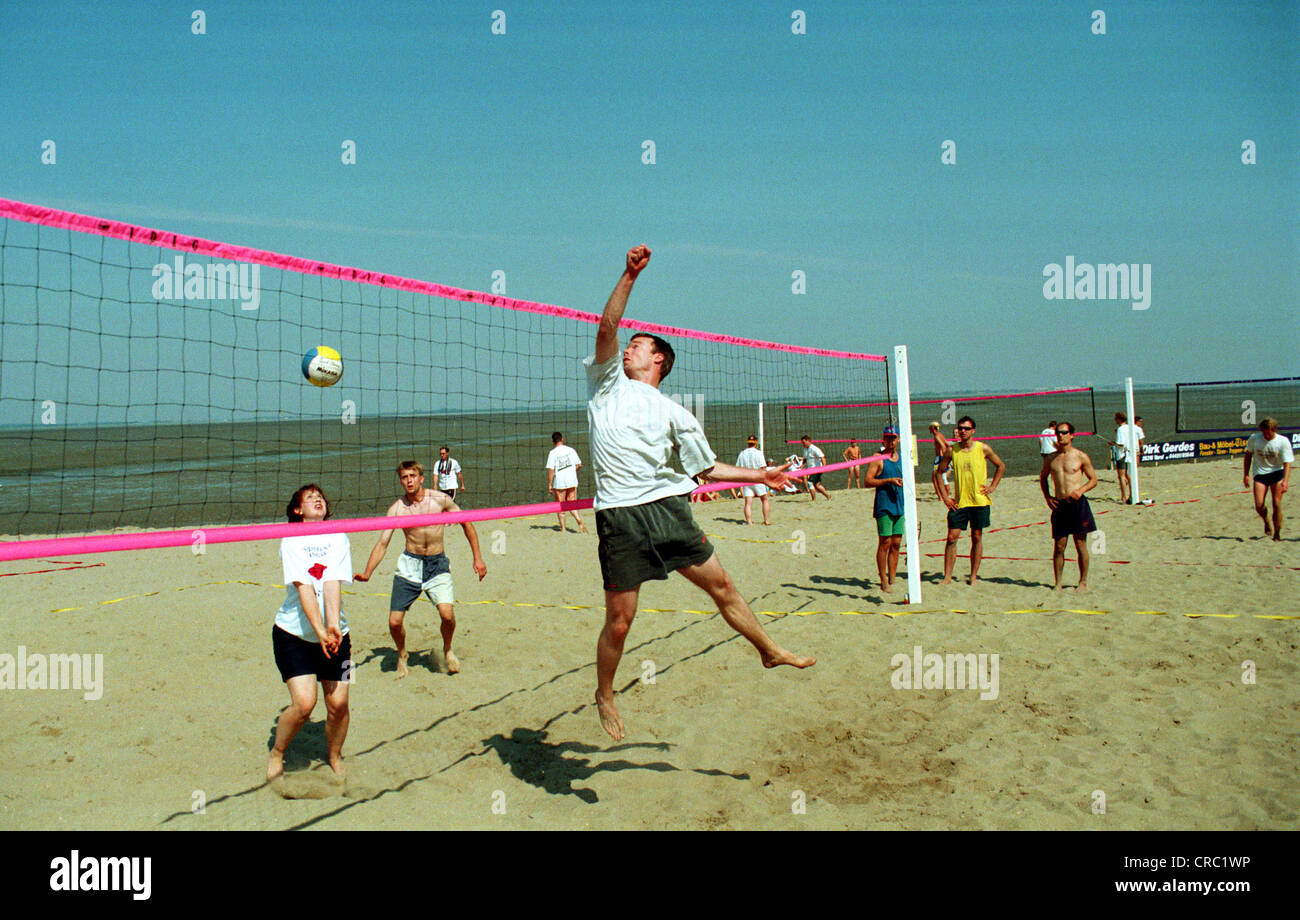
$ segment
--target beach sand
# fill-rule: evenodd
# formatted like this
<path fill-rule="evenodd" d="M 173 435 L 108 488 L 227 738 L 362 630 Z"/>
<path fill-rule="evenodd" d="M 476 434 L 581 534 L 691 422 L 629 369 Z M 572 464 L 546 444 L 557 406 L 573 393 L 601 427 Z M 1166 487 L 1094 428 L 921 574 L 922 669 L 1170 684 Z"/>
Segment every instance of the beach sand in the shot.
<path fill-rule="evenodd" d="M 614 744 L 601 730 L 592 703 L 595 641 L 604 617 L 594 535 L 559 534 L 552 516 L 483 524 L 478 529 L 490 573 L 476 583 L 464 539 L 453 527 L 447 534 L 457 592 L 459 676 L 441 673 L 437 612 L 422 598 L 408 618 L 413 673 L 397 681 L 386 612 L 396 547 L 371 583 L 346 586 L 356 671 L 344 784 L 324 766 L 324 701 L 290 748 L 281 790 L 263 784 L 268 745 L 287 694 L 273 664 L 269 632 L 283 594 L 277 542 L 226 545 L 1 564 L 1 577 L 0 654 L 103 654 L 103 697 L 89 701 L 77 690 L 0 690 L 0 829 L 579 828 L 883 829 L 888 828 L 1250 829 L 1295 827 L 1300 810 L 1297 764 L 1300 525 L 1294 498 L 1285 541 L 1264 541 L 1234 461 L 1143 469 L 1148 507 L 1122 507 L 1109 470 L 1091 496 L 1106 550 L 1096 554 L 1089 593 L 1052 592 L 1047 512 L 1035 477 L 1007 479 L 996 493 L 979 585 L 939 586 L 944 511 L 922 482 L 923 603 L 906 604 L 877 590 L 870 491 L 834 491 L 830 502 L 785 497 L 774 503 L 772 528 L 744 526 L 738 500 L 694 505 L 725 566 L 778 643 L 819 658 L 812 670 L 762 669 L 755 653 L 681 576 L 645 585 L 616 685 L 629 738 Z M 918 645 L 924 654 L 998 655 L 998 696 L 975 689 L 897 689 L 895 655 L 911 659 Z M 353 534 L 353 563 L 362 567 L 374 535 Z"/>

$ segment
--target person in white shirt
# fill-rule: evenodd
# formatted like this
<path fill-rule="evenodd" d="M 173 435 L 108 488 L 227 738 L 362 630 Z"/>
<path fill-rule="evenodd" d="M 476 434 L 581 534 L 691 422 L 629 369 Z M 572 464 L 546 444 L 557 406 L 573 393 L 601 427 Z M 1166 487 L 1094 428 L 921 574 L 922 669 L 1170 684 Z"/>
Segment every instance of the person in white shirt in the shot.
<path fill-rule="evenodd" d="M 1264 533 L 1279 542 L 1283 519 L 1281 503 L 1282 497 L 1288 490 L 1290 473 L 1294 460 L 1294 453 L 1289 436 L 1278 434 L 1278 423 L 1274 418 L 1268 417 L 1259 422 L 1259 433 L 1253 433 L 1248 439 L 1244 458 L 1243 485 L 1253 488 L 1255 510 L 1264 523 Z M 1273 496 L 1273 512 L 1271 527 L 1266 506 L 1269 493 Z"/>
<path fill-rule="evenodd" d="M 1116 412 L 1113 418 L 1117 427 L 1115 439 L 1110 442 L 1111 458 L 1117 474 L 1121 503 L 1129 503 L 1132 497 L 1128 465 L 1128 441 L 1130 430 L 1126 414 L 1122 412 Z M 1134 424 L 1133 433 L 1135 444 L 1139 445 L 1144 435 Z M 1140 456 L 1140 446 L 1137 446 L 1137 456 Z"/>
<path fill-rule="evenodd" d="M 548 456 L 546 463 L 548 491 L 554 494 L 557 501 L 572 501 L 576 499 L 578 482 L 577 474 L 583 465 L 575 449 L 565 445 L 563 433 L 557 431 L 552 434 L 553 447 Z M 581 532 L 587 533 L 587 528 L 576 510 L 569 511 L 577 522 Z M 561 510 L 557 515 L 560 530 L 567 533 L 565 513 Z"/>
<path fill-rule="evenodd" d="M 1040 457 L 1046 458 L 1055 453 L 1057 449 L 1056 431 L 1057 425 L 1056 421 L 1052 420 L 1044 430 L 1040 432 Z"/>
<path fill-rule="evenodd" d="M 805 468 L 811 468 L 825 465 L 826 458 L 824 452 L 812 442 L 810 436 L 804 435 L 801 439 L 804 448 L 803 455 Z M 810 500 L 815 501 L 817 493 L 820 492 L 828 501 L 830 497 L 822 483 L 822 473 L 811 473 L 806 478 Z"/>
<path fill-rule="evenodd" d="M 342 612 L 340 582 L 352 582 L 350 544 L 346 533 L 285 537 L 279 546 L 287 595 L 277 614 L 272 634 L 275 661 L 288 690 L 291 703 L 280 715 L 267 765 L 268 783 L 283 776 L 283 759 L 288 745 L 307 721 L 316 705 L 318 680 L 324 692 L 327 711 L 326 738 L 330 768 L 340 777 L 345 772 L 341 753 L 350 720 L 348 692 L 353 670 L 348 624 Z M 296 490 L 285 508 L 290 523 L 324 521 L 329 515 L 329 503 L 320 487 L 313 482 Z"/>
<path fill-rule="evenodd" d="M 743 513 L 747 525 L 753 525 L 752 514 L 753 499 L 755 495 L 759 496 L 763 515 L 763 524 L 770 527 L 770 497 L 768 487 L 760 483 L 743 486 L 742 492 L 744 497 Z M 747 447 L 738 454 L 736 466 L 749 469 L 764 469 L 767 465 L 757 446 L 758 440 L 756 436 L 752 435 L 747 438 Z"/>
<path fill-rule="evenodd" d="M 596 477 L 595 509 L 599 559 L 605 590 L 606 621 L 597 643 L 597 686 L 595 700 L 601 725 L 616 742 L 627 734 L 614 702 L 613 682 L 637 607 L 641 583 L 650 580 L 666 580 L 670 571 L 678 571 L 711 596 L 726 622 L 756 647 L 765 668 L 786 665 L 803 669 L 815 664 L 815 658 L 795 655 L 780 646 L 765 632 L 742 595 L 723 568 L 705 534 L 694 521 L 687 498 L 698 479 L 764 484 L 779 489 L 788 479 L 783 468 L 754 470 L 717 462 L 697 418 L 658 390 L 676 360 L 671 344 L 646 332 L 634 334 L 620 356 L 618 333 L 631 289 L 652 254 L 641 244 L 628 251 L 625 269 L 606 303 L 597 331 L 595 353 L 585 360 L 592 462 Z M 668 462 L 675 452 L 685 473 L 676 471 Z"/>
<path fill-rule="evenodd" d="M 458 491 L 466 491 L 460 464 L 455 459 L 450 457 L 449 448 L 445 445 L 439 448 L 439 460 L 435 468 L 435 476 L 436 488 L 454 501 Z"/>

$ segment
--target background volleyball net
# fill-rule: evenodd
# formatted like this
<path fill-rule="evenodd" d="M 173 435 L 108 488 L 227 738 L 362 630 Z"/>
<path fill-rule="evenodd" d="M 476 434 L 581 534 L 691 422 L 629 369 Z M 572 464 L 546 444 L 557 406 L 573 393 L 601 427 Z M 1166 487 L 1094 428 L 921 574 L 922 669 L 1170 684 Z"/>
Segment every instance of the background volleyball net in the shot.
<path fill-rule="evenodd" d="M 226 244 L 0 199 L 0 535 L 71 534 L 110 529 L 210 527 L 283 520 L 284 501 L 303 482 L 318 481 L 330 497 L 336 519 L 381 516 L 399 492 L 394 467 L 405 458 L 420 461 L 432 487 L 440 444 L 461 464 L 467 491 L 456 496 L 462 507 L 482 509 L 547 501 L 545 462 L 556 429 L 585 461 L 579 496 L 592 493 L 582 359 L 592 352 L 599 314 L 476 292 Z M 758 426 L 758 403 L 857 402 L 882 404 L 860 420 L 867 430 L 889 418 L 887 366 L 882 356 L 788 346 L 651 324 L 633 301 L 620 338 L 648 330 L 672 340 L 678 361 L 662 390 L 699 416 L 719 458 L 731 463 Z M 329 389 L 311 386 L 301 373 L 302 355 L 318 344 L 343 354 L 344 377 Z M 621 267 L 621 252 L 611 251 L 607 271 L 611 289 Z"/>
<path fill-rule="evenodd" d="M 1271 416 L 1277 420 L 1282 430 L 1300 430 L 1300 377 L 1275 378 L 1201 382 L 1184 382 L 1175 384 L 1175 428 L 1178 433 L 1216 433 L 1227 432 L 1249 434 L 1257 427 L 1258 421 Z"/>
<path fill-rule="evenodd" d="M 956 419 L 970 415 L 977 423 L 976 439 L 990 442 L 1013 474 L 1036 473 L 1042 465 L 1038 437 L 1051 421 L 1068 421 L 1075 426 L 1077 436 L 1094 435 L 1097 429 L 1094 388 L 1081 387 L 1001 394 L 914 396 L 910 401 L 913 430 L 918 440 L 918 453 L 922 459 L 933 456 L 928 428 L 930 421 L 938 421 L 946 438 L 953 441 Z M 821 444 L 829 457 L 839 458 L 850 439 L 857 439 L 864 451 L 872 451 L 879 442 L 881 426 L 863 427 L 871 413 L 896 413 L 896 406 L 890 400 L 836 404 L 797 403 L 784 406 L 781 412 L 783 441 L 795 446 L 805 433 Z"/>

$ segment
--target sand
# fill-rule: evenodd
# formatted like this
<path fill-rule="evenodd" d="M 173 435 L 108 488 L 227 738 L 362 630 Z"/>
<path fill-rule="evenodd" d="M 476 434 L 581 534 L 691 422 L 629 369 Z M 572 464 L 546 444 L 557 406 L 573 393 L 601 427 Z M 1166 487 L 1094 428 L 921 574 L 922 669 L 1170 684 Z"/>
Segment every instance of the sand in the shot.
<path fill-rule="evenodd" d="M 273 664 L 269 632 L 282 593 L 276 543 L 240 544 L 1 564 L 1 577 L 0 654 L 103 654 L 103 697 L 90 701 L 78 690 L 0 690 L 0 829 L 591 828 L 882 829 L 886 828 L 1239 829 L 1295 827 L 1300 809 L 1297 763 L 1300 517 L 1281 543 L 1263 540 L 1234 461 L 1164 466 L 1142 472 L 1150 507 L 1120 506 L 1110 471 L 1092 495 L 1106 549 L 1096 555 L 1089 593 L 1052 593 L 1049 531 L 1036 477 L 1008 479 L 997 492 L 979 585 L 938 586 L 944 511 L 930 495 L 921 503 L 924 602 L 906 605 L 876 588 L 870 491 L 832 491 L 832 502 L 784 498 L 774 504 L 774 527 L 746 527 L 736 500 L 694 506 L 729 572 L 778 643 L 820 659 L 810 671 L 761 669 L 756 654 L 682 577 L 646 585 L 616 684 L 629 738 L 614 744 L 600 729 L 592 703 L 595 640 L 603 619 L 594 535 L 558 534 L 553 516 L 480 526 L 489 574 L 475 583 L 464 537 L 448 533 L 457 591 L 459 676 L 442 673 L 436 612 L 422 599 L 409 617 L 412 674 L 398 681 L 385 612 L 396 547 L 372 582 L 344 593 L 357 667 L 343 784 L 324 766 L 324 701 L 289 749 L 286 778 L 277 791 L 262 782 L 269 740 L 287 695 Z M 900 689 L 895 655 L 911 659 L 919 645 L 923 654 L 998 655 L 998 696 L 976 689 Z M 353 535 L 353 564 L 363 565 L 373 537 Z"/>

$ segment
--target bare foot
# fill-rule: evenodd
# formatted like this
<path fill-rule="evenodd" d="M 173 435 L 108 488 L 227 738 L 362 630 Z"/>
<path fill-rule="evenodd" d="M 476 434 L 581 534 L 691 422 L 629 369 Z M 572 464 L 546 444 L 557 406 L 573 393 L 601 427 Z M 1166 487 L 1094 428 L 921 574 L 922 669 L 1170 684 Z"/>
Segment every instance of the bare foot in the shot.
<path fill-rule="evenodd" d="M 770 655 L 765 655 L 760 652 L 763 666 L 767 668 L 771 668 L 783 665 L 788 665 L 801 669 L 813 666 L 816 662 L 816 658 L 811 656 L 798 656 L 778 646 L 775 652 Z"/>
<path fill-rule="evenodd" d="M 1268 536 L 1272 534 L 1272 529 L 1270 524 L 1266 521 L 1264 524 L 1264 535 Z"/>
<path fill-rule="evenodd" d="M 1276 542 L 1281 542 L 1280 532 L 1273 534 L 1273 541 Z"/>
<path fill-rule="evenodd" d="M 589 532 L 585 525 L 580 522 L 579 529 L 581 533 L 587 533 Z"/>
<path fill-rule="evenodd" d="M 605 703 L 597 694 L 595 698 L 601 725 L 614 741 L 622 741 L 626 736 L 625 728 L 620 716 L 615 707 L 612 699 Z"/>
<path fill-rule="evenodd" d="M 398 655 L 396 674 L 397 679 L 405 678 L 408 674 L 407 661 L 408 653 L 404 651 Z"/>
<path fill-rule="evenodd" d="M 331 768 L 337 777 L 341 778 L 346 775 L 346 769 L 341 755 L 336 757 L 331 758 L 329 762 Z"/>
<path fill-rule="evenodd" d="M 1053 590 L 1053 594 L 1059 594 L 1063 588 L 1059 582 L 1054 585 Z"/>
<path fill-rule="evenodd" d="M 892 583 L 881 581 L 880 587 L 883 593 L 893 593 L 893 587 Z"/>
<path fill-rule="evenodd" d="M 455 654 L 449 650 L 445 650 L 445 655 L 447 663 L 447 669 L 449 674 L 456 674 L 460 672 L 461 666 L 459 661 Z"/>
<path fill-rule="evenodd" d="M 939 583 L 943 586 L 951 585 L 951 576 L 947 576 Z"/>
<path fill-rule="evenodd" d="M 977 582 L 977 576 L 973 574 L 969 576 L 967 583 L 971 586 L 974 586 Z"/>
<path fill-rule="evenodd" d="M 1076 588 L 1076 592 L 1083 593 L 1087 592 L 1088 587 L 1086 582 L 1081 581 Z"/>
<path fill-rule="evenodd" d="M 283 752 L 272 749 L 268 758 L 267 771 L 267 779 L 268 783 L 280 778 L 284 775 L 283 764 Z"/>

